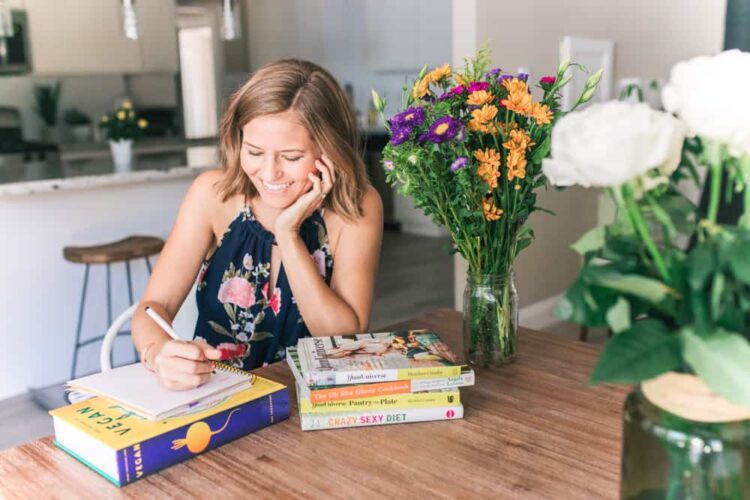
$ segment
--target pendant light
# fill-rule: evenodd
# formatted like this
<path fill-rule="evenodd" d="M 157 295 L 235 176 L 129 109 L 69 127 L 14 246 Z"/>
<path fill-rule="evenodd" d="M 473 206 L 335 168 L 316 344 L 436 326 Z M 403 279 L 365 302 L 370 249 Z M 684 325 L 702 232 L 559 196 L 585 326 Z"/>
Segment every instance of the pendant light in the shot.
<path fill-rule="evenodd" d="M 222 38 L 225 40 L 236 40 L 241 38 L 241 29 L 240 22 L 241 18 L 239 10 L 239 2 L 236 0 L 223 0 L 222 27 Z"/>
<path fill-rule="evenodd" d="M 121 0 L 122 5 L 123 27 L 124 34 L 127 39 L 137 40 L 139 37 L 136 14 L 134 7 L 135 0 Z"/>

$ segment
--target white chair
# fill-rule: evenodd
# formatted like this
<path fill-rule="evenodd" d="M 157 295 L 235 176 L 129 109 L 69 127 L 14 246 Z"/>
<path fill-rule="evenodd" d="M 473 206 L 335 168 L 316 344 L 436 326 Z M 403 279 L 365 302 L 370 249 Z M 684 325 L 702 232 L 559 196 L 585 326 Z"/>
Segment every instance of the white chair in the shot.
<path fill-rule="evenodd" d="M 104 336 L 100 352 L 100 367 L 103 372 L 112 369 L 111 359 L 113 346 L 118 334 L 122 329 L 124 325 L 130 321 L 138 304 L 134 304 L 120 314 L 114 321 Z M 198 315 L 197 305 L 195 299 L 196 283 L 192 288 L 174 319 L 172 325 L 177 333 L 185 336 L 186 341 L 191 338 L 194 331 Z"/>

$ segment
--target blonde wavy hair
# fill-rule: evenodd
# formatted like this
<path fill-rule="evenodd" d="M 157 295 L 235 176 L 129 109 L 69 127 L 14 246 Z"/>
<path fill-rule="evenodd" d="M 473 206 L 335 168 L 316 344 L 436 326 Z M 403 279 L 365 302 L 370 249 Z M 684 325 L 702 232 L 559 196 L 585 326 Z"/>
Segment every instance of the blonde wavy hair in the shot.
<path fill-rule="evenodd" d="M 313 140 L 331 160 L 335 169 L 335 182 L 324 203 L 325 207 L 351 221 L 362 215 L 361 203 L 368 181 L 364 163 L 359 153 L 359 138 L 355 118 L 348 98 L 332 75 L 316 64 L 304 60 L 286 59 L 270 63 L 260 68 L 231 96 L 220 123 L 220 161 L 225 173 L 217 187 L 224 201 L 237 194 L 253 197 L 257 195 L 257 190 L 240 166 L 240 158 L 242 143 L 242 127 L 256 117 L 292 110 L 296 113 Z"/>

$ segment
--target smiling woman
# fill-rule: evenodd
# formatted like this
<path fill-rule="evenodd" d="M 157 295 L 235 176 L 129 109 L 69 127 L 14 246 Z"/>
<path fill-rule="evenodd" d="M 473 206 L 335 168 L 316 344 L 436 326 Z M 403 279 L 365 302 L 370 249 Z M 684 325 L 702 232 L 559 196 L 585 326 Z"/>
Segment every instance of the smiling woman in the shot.
<path fill-rule="evenodd" d="M 197 179 L 185 197 L 172 232 L 161 255 L 133 322 L 133 339 L 147 368 L 157 371 L 162 384 L 172 389 L 192 388 L 205 381 L 211 370 L 210 360 L 222 358 L 247 370 L 285 358 L 286 347 L 295 345 L 300 336 L 329 335 L 367 331 L 382 233 L 382 206 L 378 194 L 368 182 L 358 150 L 358 137 L 354 118 L 346 96 L 332 76 L 322 68 L 306 61 L 284 60 L 260 68 L 231 98 L 220 125 L 221 170 L 205 172 Z M 193 342 L 172 341 L 142 310 L 147 306 L 172 319 L 197 277 L 199 316 Z"/>

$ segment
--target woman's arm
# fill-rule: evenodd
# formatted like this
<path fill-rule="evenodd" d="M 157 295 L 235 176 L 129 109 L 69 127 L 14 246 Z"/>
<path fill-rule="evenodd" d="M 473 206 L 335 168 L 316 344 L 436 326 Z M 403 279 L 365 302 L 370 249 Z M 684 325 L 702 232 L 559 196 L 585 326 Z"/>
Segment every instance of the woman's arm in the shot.
<path fill-rule="evenodd" d="M 159 364 L 166 366 L 161 381 L 168 387 L 177 389 L 200 385 L 210 372 L 209 363 L 199 363 L 206 359 L 204 350 L 192 344 L 177 348 L 175 344 L 164 352 L 171 359 L 157 360 L 164 346 L 172 340 L 145 312 L 145 307 L 150 306 L 170 323 L 183 303 L 195 280 L 202 262 L 213 243 L 214 237 L 211 216 L 216 213 L 218 197 L 214 190 L 214 185 L 222 175 L 220 171 L 208 171 L 196 178 L 187 193 L 180 207 L 175 224 L 156 263 L 143 296 L 136 310 L 132 323 L 132 338 L 137 350 L 148 367 L 159 371 Z"/>
<path fill-rule="evenodd" d="M 283 233 L 276 237 L 285 271 L 302 317 L 312 335 L 332 335 L 363 332 L 368 329 L 374 291 L 375 277 L 379 260 L 383 223 L 383 210 L 380 196 L 372 186 L 368 186 L 362 201 L 363 216 L 355 221 L 344 223 L 335 246 L 335 263 L 330 287 L 325 283 L 298 234 Z"/>

